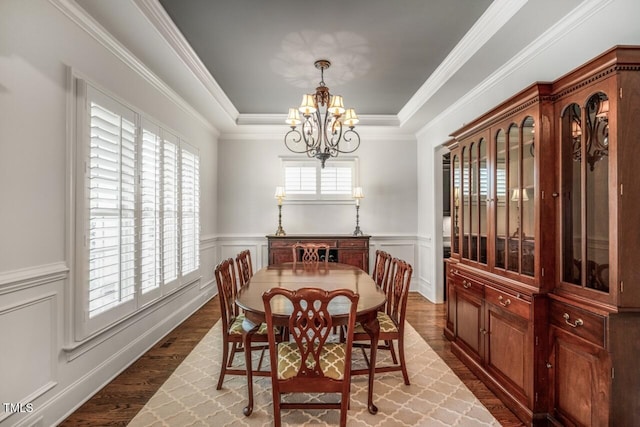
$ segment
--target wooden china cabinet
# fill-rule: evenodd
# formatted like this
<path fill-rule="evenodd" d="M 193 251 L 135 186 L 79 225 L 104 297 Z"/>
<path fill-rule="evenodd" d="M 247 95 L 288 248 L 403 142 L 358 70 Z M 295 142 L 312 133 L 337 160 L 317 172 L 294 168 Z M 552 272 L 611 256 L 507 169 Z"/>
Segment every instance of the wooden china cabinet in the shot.
<path fill-rule="evenodd" d="M 640 47 L 620 47 L 612 49 L 554 83 L 554 114 L 557 132 L 558 180 L 557 203 L 557 283 L 550 297 L 549 366 L 551 390 L 550 410 L 552 421 L 566 425 L 623 426 L 640 425 L 640 188 L 638 176 L 638 159 L 640 155 Z"/>
<path fill-rule="evenodd" d="M 447 319 L 445 334 L 452 342 L 452 350 L 528 425 L 627 426 L 640 421 L 640 201 L 640 187 L 636 173 L 640 146 L 640 47 L 615 47 L 553 83 L 536 83 L 451 135 L 452 220 L 452 250 L 447 269 Z"/>
<path fill-rule="evenodd" d="M 556 178 L 551 127 L 553 108 L 550 84 L 534 84 L 453 134 L 454 142 L 450 143 L 452 172 L 452 257 L 447 268 L 448 296 L 448 312 L 445 333 L 452 341 L 452 350 L 526 423 L 547 419 L 548 371 L 546 367 L 548 299 L 546 295 L 553 285 L 555 258 L 550 234 L 544 233 L 543 228 L 553 228 L 553 194 Z"/>

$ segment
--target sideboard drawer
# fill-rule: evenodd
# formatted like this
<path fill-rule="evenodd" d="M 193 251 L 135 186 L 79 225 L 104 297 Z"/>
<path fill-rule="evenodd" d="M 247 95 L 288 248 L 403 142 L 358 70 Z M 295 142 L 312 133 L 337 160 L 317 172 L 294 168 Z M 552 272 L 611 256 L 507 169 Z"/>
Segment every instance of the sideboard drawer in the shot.
<path fill-rule="evenodd" d="M 529 319 L 531 311 L 529 302 L 522 299 L 515 295 L 500 291 L 489 286 L 485 287 L 485 297 L 486 301 L 526 319 Z"/>
<path fill-rule="evenodd" d="M 484 284 L 468 278 L 458 276 L 454 276 L 453 282 L 456 287 L 459 291 L 468 292 L 476 295 L 483 298 L 485 288 Z"/>
<path fill-rule="evenodd" d="M 555 301 L 551 303 L 551 312 L 550 319 L 552 325 L 585 339 L 601 347 L 605 346 L 606 317 L 566 304 Z"/>
<path fill-rule="evenodd" d="M 355 248 L 364 248 L 368 247 L 368 240 L 364 239 L 359 239 L 356 238 L 352 239 L 342 239 L 338 241 L 338 246 L 344 248 L 352 247 Z"/>
<path fill-rule="evenodd" d="M 289 248 L 293 247 L 298 242 L 302 243 L 315 244 L 326 244 L 333 248 L 337 247 L 337 240 L 304 239 L 306 240 L 286 239 L 280 239 L 278 240 L 274 240 L 270 241 L 270 247 L 275 248 L 283 248 L 281 247 Z"/>

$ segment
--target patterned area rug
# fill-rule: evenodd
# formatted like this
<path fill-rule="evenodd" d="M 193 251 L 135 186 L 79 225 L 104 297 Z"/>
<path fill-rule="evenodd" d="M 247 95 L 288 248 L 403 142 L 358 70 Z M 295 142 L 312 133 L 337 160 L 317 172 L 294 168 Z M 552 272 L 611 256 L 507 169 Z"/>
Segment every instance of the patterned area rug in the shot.
<path fill-rule="evenodd" d="M 367 377 L 363 375 L 353 377 L 351 391 L 351 404 L 347 420 L 348 426 L 500 426 L 498 422 L 411 326 L 407 323 L 405 348 L 411 385 L 405 386 L 400 371 L 375 375 L 374 402 L 379 408 L 377 415 L 371 415 L 367 410 Z M 215 390 L 218 377 L 221 357 L 221 321 L 214 326 L 130 423 L 129 427 L 158 426 L 180 427 L 194 426 L 272 426 L 272 403 L 269 377 L 254 377 L 255 404 L 253 414 L 248 418 L 241 412 L 247 401 L 245 376 L 226 375 L 222 390 Z M 339 425 L 339 410 L 282 410 L 282 423 L 286 426 L 301 425 L 306 426 Z M 306 394 L 294 396 L 312 401 L 339 399 L 337 395 Z M 364 367 L 360 349 L 353 349 L 354 367 Z M 387 363 L 390 359 L 388 351 L 379 351 L 379 364 Z M 242 354 L 237 354 L 233 365 L 244 366 L 244 359 Z M 268 353 L 264 357 L 268 364 Z"/>

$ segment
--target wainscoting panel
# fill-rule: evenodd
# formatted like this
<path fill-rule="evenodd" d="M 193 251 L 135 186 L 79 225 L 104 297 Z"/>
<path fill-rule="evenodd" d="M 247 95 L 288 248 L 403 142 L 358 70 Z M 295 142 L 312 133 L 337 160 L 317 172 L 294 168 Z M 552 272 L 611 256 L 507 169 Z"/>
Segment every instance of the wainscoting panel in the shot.
<path fill-rule="evenodd" d="M 254 271 L 256 271 L 264 266 L 268 265 L 268 258 L 267 241 L 265 236 L 259 235 L 261 236 L 240 236 L 236 237 L 232 236 L 219 237 L 218 240 L 219 253 L 218 262 L 228 258 L 233 258 L 234 260 L 239 252 L 248 249 L 250 252 Z"/>
<path fill-rule="evenodd" d="M 217 238 L 212 236 L 202 236 L 200 243 L 200 269 L 202 278 L 200 284 L 200 288 L 201 290 L 205 288 L 212 287 L 212 289 L 208 291 L 208 294 L 213 295 L 213 288 L 216 288 L 214 274 L 214 270 L 219 258 L 218 253 Z"/>
<path fill-rule="evenodd" d="M 443 302 L 443 292 L 441 292 L 435 287 L 437 275 L 440 268 L 439 266 L 433 264 L 433 247 L 431 238 L 426 237 L 418 238 L 418 254 L 419 274 L 417 278 L 417 283 L 420 289 L 420 293 L 433 302 Z"/>
<path fill-rule="evenodd" d="M 54 292 L 37 298 L 16 303 L 0 308 L 0 329 L 3 335 L 2 351 L 0 351 L 0 394 L 3 403 L 21 403 L 26 405 L 45 393 L 56 385 L 56 372 L 57 362 L 55 358 L 56 350 L 56 324 L 57 296 Z M 9 411 L 1 410 L 0 415 L 0 421 L 12 415 Z"/>
<path fill-rule="evenodd" d="M 375 260 L 375 254 L 376 250 L 382 250 L 388 252 L 392 256 L 403 260 L 409 263 L 413 268 L 413 273 L 410 291 L 415 291 L 420 292 L 420 289 L 416 282 L 416 277 L 419 277 L 419 267 L 416 262 L 417 250 L 415 236 L 378 236 L 372 235 L 370 242 L 370 272 L 373 272 L 373 267 Z"/>

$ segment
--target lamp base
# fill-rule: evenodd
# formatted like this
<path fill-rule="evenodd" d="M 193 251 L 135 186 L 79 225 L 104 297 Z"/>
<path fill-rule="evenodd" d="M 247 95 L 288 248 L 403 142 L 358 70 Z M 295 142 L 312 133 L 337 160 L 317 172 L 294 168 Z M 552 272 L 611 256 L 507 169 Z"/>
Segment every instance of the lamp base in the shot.
<path fill-rule="evenodd" d="M 362 236 L 363 234 L 363 233 L 360 228 L 361 227 L 357 226 L 354 231 L 353 234 L 353 236 Z"/>
<path fill-rule="evenodd" d="M 285 236 L 286 234 L 286 233 L 282 227 L 280 225 L 275 233 L 275 236 Z"/>

